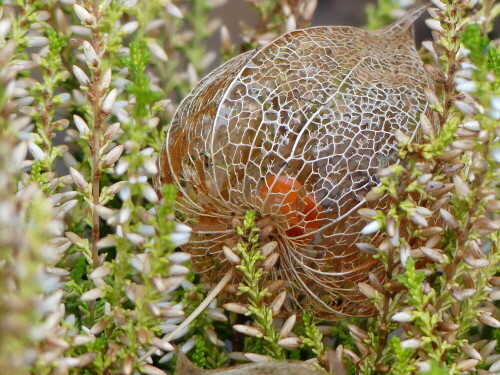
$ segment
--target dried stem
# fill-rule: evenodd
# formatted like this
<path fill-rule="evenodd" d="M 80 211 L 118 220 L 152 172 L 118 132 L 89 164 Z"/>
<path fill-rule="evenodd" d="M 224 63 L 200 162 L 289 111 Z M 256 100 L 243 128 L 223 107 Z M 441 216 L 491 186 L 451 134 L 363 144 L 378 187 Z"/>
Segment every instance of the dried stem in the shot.
<path fill-rule="evenodd" d="M 92 194 L 93 198 L 92 217 L 92 259 L 94 268 L 98 267 L 98 252 L 97 243 L 100 237 L 100 221 L 96 206 L 99 205 L 100 190 L 101 168 L 100 152 L 101 146 L 101 128 L 103 115 L 101 111 L 100 84 L 100 69 L 94 69 L 92 85 L 90 90 L 93 107 L 93 118 L 94 122 L 93 131 L 93 136 L 91 141 L 92 163 Z M 98 26 L 99 20 L 99 0 L 93 0 L 93 13 L 96 20 L 96 24 L 93 30 L 92 39 L 92 45 L 98 56 L 100 56 L 100 31 Z"/>
<path fill-rule="evenodd" d="M 380 324 L 379 329 L 381 333 L 379 337 L 377 352 L 377 356 L 375 362 L 378 363 L 382 357 L 384 348 L 387 341 L 387 337 L 389 333 L 387 326 L 389 318 L 390 310 L 390 302 L 394 297 L 394 293 L 387 292 L 384 296 L 384 300 L 383 311 L 380 320 Z M 392 276 L 394 269 L 394 250 L 390 249 L 388 253 L 387 275 Z"/>
<path fill-rule="evenodd" d="M 450 21 L 449 29 L 443 37 L 444 40 L 443 45 L 449 48 L 444 48 L 447 60 L 446 62 L 445 73 L 446 79 L 444 83 L 444 101 L 443 112 L 441 118 L 441 126 L 443 126 L 449 119 L 454 97 L 456 93 L 454 87 L 454 76 L 457 69 L 457 57 L 460 47 L 458 29 L 460 26 L 463 15 L 463 5 L 461 6 L 459 2 L 454 2 L 447 8 L 445 17 Z"/>

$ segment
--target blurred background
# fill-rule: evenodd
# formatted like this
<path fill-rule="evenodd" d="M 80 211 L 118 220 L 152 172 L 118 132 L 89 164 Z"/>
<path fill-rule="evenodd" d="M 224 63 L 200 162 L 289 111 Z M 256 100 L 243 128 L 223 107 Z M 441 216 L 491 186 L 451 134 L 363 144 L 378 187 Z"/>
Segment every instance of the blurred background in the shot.
<path fill-rule="evenodd" d="M 367 5 L 376 3 L 374 1 L 364 0 L 318 0 L 318 4 L 313 21 L 313 26 L 322 25 L 345 25 L 361 27 L 366 24 L 366 9 Z M 225 5 L 215 10 L 214 14 L 222 20 L 229 30 L 234 42 L 238 42 L 237 36 L 239 35 L 239 23 L 244 22 L 251 26 L 255 25 L 257 19 L 257 15 L 253 8 L 244 0 L 228 0 Z M 428 13 L 424 13 L 420 19 L 415 23 L 415 32 L 417 44 L 419 46 L 422 40 L 431 40 L 431 33 L 424 23 L 425 19 L 429 17 Z M 496 22 L 493 38 L 500 38 L 500 22 Z M 219 43 L 219 37 L 216 42 L 214 39 L 214 43 Z M 406 3 L 409 0 L 399 0 Z"/>
<path fill-rule="evenodd" d="M 361 27 L 366 23 L 366 5 L 375 3 L 373 1 L 361 0 L 318 0 L 318 5 L 314 17 L 313 26 L 324 25 L 345 25 Z M 239 32 L 239 23 L 244 22 L 250 25 L 255 25 L 257 19 L 257 15 L 254 9 L 244 0 L 228 0 L 225 5 L 217 9 L 214 13 L 217 17 L 221 18 L 223 22 L 228 28 L 232 37 L 236 38 Z M 425 26 L 424 22 L 425 16 L 422 16 L 416 25 L 417 33 L 417 38 L 420 40 L 430 38 L 430 34 Z"/>

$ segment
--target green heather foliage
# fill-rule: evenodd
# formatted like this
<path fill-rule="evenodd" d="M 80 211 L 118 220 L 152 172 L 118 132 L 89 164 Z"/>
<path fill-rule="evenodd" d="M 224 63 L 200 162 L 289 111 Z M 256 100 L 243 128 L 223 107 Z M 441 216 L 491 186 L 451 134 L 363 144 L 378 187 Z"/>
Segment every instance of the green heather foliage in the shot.
<path fill-rule="evenodd" d="M 256 212 L 250 211 L 234 229 L 240 240 L 233 249 L 224 249 L 233 262 L 236 281 L 232 295 L 223 291 L 185 329 L 173 330 L 203 303 L 209 291 L 201 276 L 190 269 L 190 255 L 180 250 L 189 240 L 191 230 L 176 211 L 176 191 L 172 186 L 154 187 L 158 172 L 157 157 L 176 107 L 212 64 L 223 61 L 292 29 L 309 26 L 316 6 L 315 0 L 247 0 L 259 14 L 256 26 L 241 26 L 240 39 L 214 18 L 212 11 L 225 2 L 213 0 L 72 0 L 13 0 L 0 3 L 0 273 L 0 374 L 140 374 L 158 375 L 175 372 L 176 351 L 183 351 L 194 365 L 208 370 L 253 361 L 309 360 L 332 374 L 500 374 L 500 220 L 500 51 L 498 42 L 490 39 L 493 22 L 500 12 L 500 4 L 491 0 L 434 0 L 427 24 L 433 31 L 433 42 L 426 42 L 420 52 L 436 85 L 426 93 L 434 118 L 421 117 L 422 138 L 411 144 L 407 135 L 398 133 L 400 162 L 381 171 L 380 185 L 370 192 L 370 200 L 390 195 L 390 207 L 373 215 L 384 241 L 371 250 L 384 266 L 386 278 L 369 275 L 370 282 L 357 285 L 378 311 L 373 317 L 355 317 L 335 322 L 317 320 L 314 310 L 304 310 L 302 316 L 286 314 L 286 292 L 274 295 L 262 281 L 272 271 L 274 260 L 259 242 Z M 404 13 L 403 1 L 379 0 L 367 9 L 367 29 L 379 29 Z M 206 40 L 215 33 L 221 35 L 221 51 L 208 51 Z M 237 370 L 243 374 L 253 374 L 244 366 Z M 161 339 L 173 331 L 174 338 Z"/>

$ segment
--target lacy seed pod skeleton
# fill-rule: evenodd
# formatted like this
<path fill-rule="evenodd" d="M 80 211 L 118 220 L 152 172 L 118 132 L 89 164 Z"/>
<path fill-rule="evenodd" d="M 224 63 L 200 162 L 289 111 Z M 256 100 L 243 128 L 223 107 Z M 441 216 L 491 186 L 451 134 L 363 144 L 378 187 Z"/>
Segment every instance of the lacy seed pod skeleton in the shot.
<path fill-rule="evenodd" d="M 367 192 L 378 183 L 376 173 L 379 168 L 397 161 L 397 143 L 394 136 L 396 129 L 418 138 L 419 115 L 428 109 L 423 88 L 432 85 L 415 48 L 411 25 L 424 9 L 420 8 L 388 28 L 373 32 L 351 27 L 314 27 L 288 33 L 262 48 L 236 56 L 204 78 L 182 102 L 168 131 L 159 159 L 160 172 L 159 183 L 174 183 L 179 190 L 179 209 L 194 227 L 194 240 L 187 246 L 197 271 L 202 272 L 210 283 L 220 280 L 230 267 L 222 252 L 222 245 L 234 246 L 237 240 L 231 222 L 244 216 L 246 210 L 255 210 L 261 219 L 259 225 L 274 229 L 269 238 L 278 241 L 279 263 L 272 273 L 272 278 L 285 280 L 291 298 L 287 306 L 292 309 L 307 303 L 318 315 L 333 318 L 374 313 L 358 290 L 357 283 L 366 280 L 368 272 L 382 273 L 378 262 L 356 248 L 355 244 L 363 241 L 359 230 L 366 224 L 356 212 L 361 207 L 384 208 L 388 201 L 383 199 L 370 205 L 363 199 Z"/>

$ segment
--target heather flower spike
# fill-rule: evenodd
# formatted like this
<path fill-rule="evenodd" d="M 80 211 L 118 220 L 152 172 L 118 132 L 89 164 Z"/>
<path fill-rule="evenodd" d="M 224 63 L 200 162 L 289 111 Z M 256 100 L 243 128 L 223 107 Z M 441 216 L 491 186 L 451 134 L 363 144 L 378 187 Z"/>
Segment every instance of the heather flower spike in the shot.
<path fill-rule="evenodd" d="M 312 304 L 319 315 L 334 317 L 371 315 L 374 311 L 357 287 L 357 283 L 367 280 L 367 273 L 381 273 L 381 264 L 356 245 L 365 234 L 373 234 L 377 243 L 376 233 L 380 226 L 376 221 L 368 225 L 356 211 L 361 208 L 383 209 L 389 201 L 384 197 L 366 203 L 365 196 L 378 183 L 377 170 L 397 161 L 397 141 L 394 134 L 400 131 L 406 142 L 420 138 L 420 115 L 428 111 L 426 92 L 432 83 L 416 51 L 412 34 L 412 23 L 426 8 L 420 7 L 395 24 L 374 32 L 343 26 L 320 27 L 291 31 L 261 48 L 236 56 L 204 78 L 183 101 L 167 131 L 167 137 L 159 158 L 159 184 L 173 183 L 180 192 L 179 208 L 194 226 L 192 241 L 184 248 L 191 253 L 195 268 L 213 283 L 219 281 L 234 264 L 221 249 L 224 244 L 236 241 L 232 222 L 236 219 L 241 221 L 247 210 L 254 210 L 262 225 L 262 241 L 278 241 L 279 265 L 272 273 L 272 278 L 286 280 L 290 286 L 289 296 L 297 308 L 304 304 Z M 431 132 L 430 115 L 425 116 L 426 133 Z M 151 45 L 153 55 L 157 46 Z"/>

